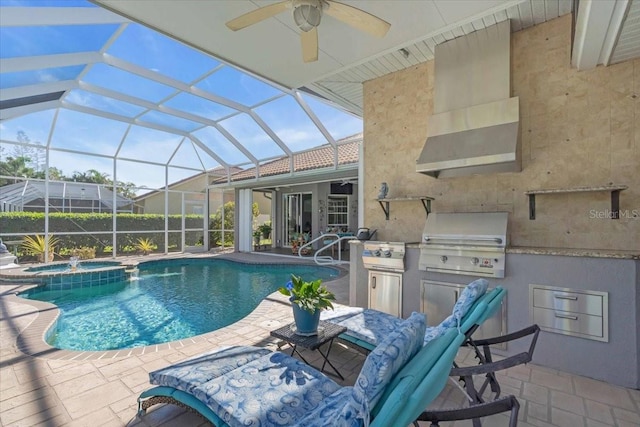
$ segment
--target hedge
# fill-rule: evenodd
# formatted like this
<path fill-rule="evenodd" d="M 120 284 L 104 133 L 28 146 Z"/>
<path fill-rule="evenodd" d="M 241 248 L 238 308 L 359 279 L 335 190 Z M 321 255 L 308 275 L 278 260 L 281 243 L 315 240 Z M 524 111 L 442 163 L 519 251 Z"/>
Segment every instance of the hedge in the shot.
<path fill-rule="evenodd" d="M 49 213 L 49 230 L 57 234 L 60 249 L 70 249 L 84 247 L 94 247 L 98 254 L 111 251 L 112 244 L 113 218 L 112 214 L 106 213 Z M 121 253 L 129 251 L 139 238 L 147 238 L 153 241 L 160 249 L 164 249 L 164 238 L 165 216 L 157 214 L 137 214 L 123 213 L 116 216 L 118 232 L 133 230 L 158 230 L 153 233 L 130 233 L 117 235 L 117 251 Z M 45 214 L 41 212 L 0 212 L 0 233 L 7 233 L 28 235 L 43 234 L 45 227 Z M 168 230 L 177 230 L 169 233 L 169 247 L 181 247 L 182 215 L 169 215 L 168 220 Z M 185 215 L 185 228 L 202 228 L 203 220 L 202 215 L 192 215 Z M 195 245 L 202 242 L 202 232 L 186 232 L 186 245 Z M 70 235 L 58 234 L 68 232 L 91 232 L 86 235 Z M 11 236 L 3 240 L 14 240 Z M 215 222 L 213 214 L 210 221 Z"/>

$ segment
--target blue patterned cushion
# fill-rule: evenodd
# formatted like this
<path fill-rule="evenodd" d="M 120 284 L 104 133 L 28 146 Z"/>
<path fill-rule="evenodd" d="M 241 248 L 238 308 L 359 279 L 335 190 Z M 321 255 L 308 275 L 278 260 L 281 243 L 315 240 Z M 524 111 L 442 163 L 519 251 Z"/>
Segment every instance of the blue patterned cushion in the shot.
<path fill-rule="evenodd" d="M 315 410 L 309 413 L 295 425 L 302 427 L 325 427 L 330 424 L 333 427 L 358 427 L 362 425 L 362 419 L 358 417 L 358 412 L 352 395 L 353 391 L 353 387 L 343 387 L 325 399 L 322 405 Z"/>
<path fill-rule="evenodd" d="M 424 337 L 424 345 L 435 339 L 440 337 L 446 333 L 451 327 L 446 326 L 441 323 L 440 325 L 432 327 L 427 327 Z"/>
<path fill-rule="evenodd" d="M 382 342 L 389 334 L 399 329 L 404 320 L 383 312 L 369 309 L 366 309 L 359 313 L 345 318 L 338 321 L 333 320 L 331 321 L 347 328 L 350 335 L 369 343 L 375 346 Z"/>
<path fill-rule="evenodd" d="M 320 319 L 324 321 L 330 321 L 334 323 L 344 320 L 358 314 L 362 313 L 365 309 L 360 307 L 342 306 L 343 307 L 335 308 L 332 310 L 324 310 L 321 312 Z"/>
<path fill-rule="evenodd" d="M 443 324 L 448 327 L 458 326 L 462 319 L 477 300 L 479 298 L 486 293 L 488 285 L 488 281 L 484 279 L 478 279 L 466 285 L 455 304 L 452 311 L 452 319 L 449 318 L 445 319 L 446 325 L 443 321 Z"/>
<path fill-rule="evenodd" d="M 192 394 L 204 403 L 224 421 L 231 426 L 290 426 L 323 404 L 323 400 L 338 390 L 340 386 L 319 371 L 296 359 L 279 352 L 274 352 L 246 364 L 217 378 L 211 380 L 193 389 Z"/>
<path fill-rule="evenodd" d="M 361 414 L 367 414 L 376 405 L 390 381 L 396 374 L 417 352 L 423 345 L 426 326 L 425 314 L 414 312 L 408 319 L 401 322 L 398 329 L 388 334 L 368 356 L 355 383 L 353 394 Z"/>
<path fill-rule="evenodd" d="M 168 386 L 190 393 L 196 387 L 212 379 L 220 376 L 267 354 L 272 353 L 268 349 L 256 347 L 242 346 L 220 348 L 176 364 L 149 373 L 150 384 Z"/>

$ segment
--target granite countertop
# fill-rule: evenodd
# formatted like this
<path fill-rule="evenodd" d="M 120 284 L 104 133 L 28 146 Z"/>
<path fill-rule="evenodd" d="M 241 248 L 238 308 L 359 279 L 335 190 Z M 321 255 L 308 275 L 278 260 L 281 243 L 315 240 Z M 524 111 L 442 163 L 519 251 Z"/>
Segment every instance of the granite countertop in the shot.
<path fill-rule="evenodd" d="M 622 259 L 640 260 L 640 251 L 620 250 L 594 249 L 568 248 L 525 247 L 509 247 L 506 249 L 506 253 L 521 254 L 548 255 L 563 256 L 586 257 Z"/>
<path fill-rule="evenodd" d="M 624 259 L 640 260 L 640 250 L 620 250 L 598 249 L 568 248 L 540 247 L 512 246 L 506 248 L 506 253 L 517 254 L 549 255 L 558 256 L 588 257 L 599 258 Z M 407 249 L 420 249 L 421 242 L 410 242 L 405 244 Z M 353 239 L 350 243 L 365 243 Z"/>

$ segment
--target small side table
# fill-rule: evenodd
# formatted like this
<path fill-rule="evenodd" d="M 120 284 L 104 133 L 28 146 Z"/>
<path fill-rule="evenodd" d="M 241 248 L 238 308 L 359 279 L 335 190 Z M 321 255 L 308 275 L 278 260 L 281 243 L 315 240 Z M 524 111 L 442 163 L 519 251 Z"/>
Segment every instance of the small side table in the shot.
<path fill-rule="evenodd" d="M 322 373 L 327 363 L 330 366 L 340 379 L 344 380 L 344 377 L 330 361 L 329 356 L 334 339 L 339 335 L 347 331 L 347 328 L 330 322 L 320 321 L 317 335 L 307 336 L 297 335 L 291 327 L 295 324 L 292 323 L 270 332 L 271 336 L 282 340 L 289 344 L 292 348 L 291 356 L 297 353 L 304 362 L 310 365 L 304 358 L 301 353 L 297 350 L 297 346 L 318 351 L 324 359 L 321 370 Z M 328 342 L 329 344 L 326 353 L 321 350 L 321 346 Z"/>

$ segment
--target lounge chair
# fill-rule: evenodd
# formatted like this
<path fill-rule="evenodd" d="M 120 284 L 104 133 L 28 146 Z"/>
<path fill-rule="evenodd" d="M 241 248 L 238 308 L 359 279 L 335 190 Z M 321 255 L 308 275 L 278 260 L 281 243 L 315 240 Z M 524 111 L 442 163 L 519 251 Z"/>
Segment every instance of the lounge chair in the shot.
<path fill-rule="evenodd" d="M 531 362 L 540 327 L 533 325 L 516 332 L 503 336 L 480 340 L 474 340 L 472 335 L 482 324 L 499 310 L 506 293 L 502 287 L 498 286 L 487 292 L 488 282 L 484 279 L 479 279 L 470 283 L 464 288 L 455 304 L 451 315 L 438 325 L 433 327 L 427 327 L 425 334 L 425 343 L 452 327 L 457 326 L 465 336 L 463 345 L 472 347 L 481 366 L 460 368 L 455 363 L 450 374 L 464 381 L 467 395 L 473 404 L 485 403 L 481 397 L 489 385 L 497 400 L 502 392 L 494 372 L 526 363 Z M 341 339 L 369 351 L 373 350 L 381 339 L 397 328 L 402 319 L 380 311 L 355 307 L 347 307 L 322 313 L 322 320 L 336 323 L 348 328 L 347 332 L 340 335 Z M 489 346 L 524 338 L 532 335 L 528 351 L 494 362 Z M 480 388 L 476 389 L 472 375 L 485 375 L 485 379 Z"/>
<path fill-rule="evenodd" d="M 158 386 L 142 393 L 139 399 L 140 416 L 150 406 L 157 403 L 177 403 L 192 408 L 217 426 L 256 425 L 264 426 L 295 425 L 312 427 L 322 425 L 343 426 L 369 425 L 373 426 L 407 425 L 415 420 L 444 387 L 454 358 L 465 337 L 453 327 L 424 346 L 423 341 L 426 324 L 423 314 L 414 313 L 372 351 L 365 361 L 354 386 L 341 386 L 311 366 L 280 352 L 271 352 L 263 348 L 242 346 L 223 348 L 150 373 L 151 383 Z"/>
<path fill-rule="evenodd" d="M 485 279 L 479 279 L 470 283 L 464 288 L 454 306 L 451 314 L 437 326 L 427 327 L 424 339 L 425 344 L 451 327 L 458 327 L 470 338 L 471 334 L 487 319 L 497 311 L 507 291 L 499 286 L 487 293 L 488 283 Z M 324 311 L 321 316 L 321 320 L 332 322 L 347 327 L 348 331 L 339 337 L 369 351 L 373 350 L 383 338 L 396 329 L 403 319 L 372 309 L 365 309 L 357 307 L 346 307 L 330 311 Z M 481 304 L 486 309 L 480 315 L 470 319 L 469 315 Z"/>

